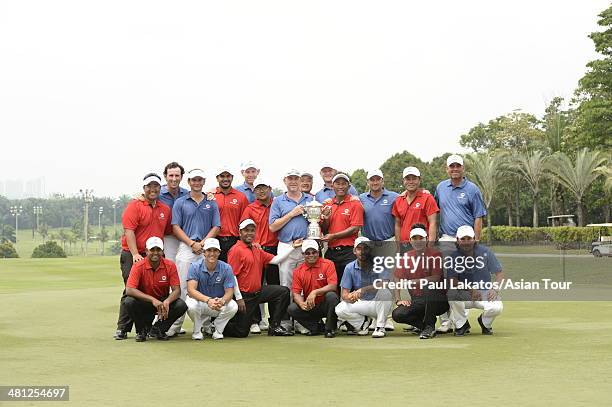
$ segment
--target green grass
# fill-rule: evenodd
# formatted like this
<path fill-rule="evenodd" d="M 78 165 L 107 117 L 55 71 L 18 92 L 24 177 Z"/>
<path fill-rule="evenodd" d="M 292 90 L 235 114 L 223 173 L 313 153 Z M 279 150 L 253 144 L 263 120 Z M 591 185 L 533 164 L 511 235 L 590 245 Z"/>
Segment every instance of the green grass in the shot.
<path fill-rule="evenodd" d="M 135 343 L 132 334 L 128 341 L 112 341 L 122 284 L 116 256 L 49 260 L 17 259 L 0 261 L 0 293 L 2 300 L 2 318 L 0 322 L 0 385 L 70 385 L 71 404 L 80 406 L 197 404 L 202 405 L 369 405 L 380 402 L 386 405 L 406 405 L 426 400 L 428 404 L 515 405 L 608 405 L 612 395 L 610 350 L 612 346 L 612 302 L 506 302 L 504 312 L 495 323 L 495 336 L 485 337 L 476 332 L 464 338 L 441 336 L 427 342 L 397 330 L 385 339 L 340 336 L 332 340 L 316 337 L 271 338 L 266 336 L 196 342 L 187 335 L 166 343 L 154 341 Z M 525 267 L 514 258 L 503 260 L 508 273 L 518 272 Z M 477 311 L 471 311 L 471 324 L 476 327 Z M 192 324 L 188 318 L 184 326 L 189 330 Z"/>

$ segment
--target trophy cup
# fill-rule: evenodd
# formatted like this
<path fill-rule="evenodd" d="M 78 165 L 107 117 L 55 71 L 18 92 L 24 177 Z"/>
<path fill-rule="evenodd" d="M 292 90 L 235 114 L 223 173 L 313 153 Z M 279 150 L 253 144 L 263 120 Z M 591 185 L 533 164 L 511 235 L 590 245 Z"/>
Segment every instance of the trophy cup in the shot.
<path fill-rule="evenodd" d="M 314 200 L 303 206 L 306 212 L 302 215 L 308 220 L 309 224 L 307 231 L 307 239 L 314 239 L 319 240 L 322 238 L 321 229 L 319 225 L 319 221 L 321 217 L 321 213 L 323 208 L 322 204 Z"/>

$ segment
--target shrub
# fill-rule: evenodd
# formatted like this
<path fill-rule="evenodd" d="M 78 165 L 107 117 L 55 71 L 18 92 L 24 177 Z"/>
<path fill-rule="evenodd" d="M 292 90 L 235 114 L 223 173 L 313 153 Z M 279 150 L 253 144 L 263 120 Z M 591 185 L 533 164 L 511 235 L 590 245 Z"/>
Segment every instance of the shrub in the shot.
<path fill-rule="evenodd" d="M 492 234 L 492 238 L 494 242 L 508 243 L 527 242 L 541 242 L 548 241 L 556 244 L 581 243 L 589 243 L 597 239 L 599 230 L 593 227 L 537 227 L 539 228 L 525 227 L 494 226 L 491 228 Z M 488 229 L 485 226 L 481 234 L 483 240 L 487 238 Z M 608 235 L 612 234 L 612 228 L 604 228 L 603 233 Z"/>
<path fill-rule="evenodd" d="M 13 245 L 10 241 L 6 240 L 0 243 L 0 258 L 17 258 L 19 257 L 17 252 Z"/>
<path fill-rule="evenodd" d="M 56 241 L 49 241 L 36 247 L 33 252 L 31 258 L 63 258 L 67 257 L 62 247 L 58 245 Z"/>

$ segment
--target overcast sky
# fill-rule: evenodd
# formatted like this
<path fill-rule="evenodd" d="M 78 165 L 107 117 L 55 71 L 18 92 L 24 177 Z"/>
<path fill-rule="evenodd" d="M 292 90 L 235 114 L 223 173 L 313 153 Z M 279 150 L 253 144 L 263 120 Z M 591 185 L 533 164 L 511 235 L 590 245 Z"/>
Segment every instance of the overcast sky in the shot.
<path fill-rule="evenodd" d="M 150 170 L 161 172 L 167 162 L 176 160 L 188 168 L 199 167 L 211 172 L 225 162 L 237 170 L 241 162 L 250 159 L 261 163 L 262 175 L 280 188 L 283 172 L 292 167 L 316 172 L 325 157 L 344 170 L 377 167 L 395 152 L 407 150 L 426 161 L 445 152 L 460 152 L 459 136 L 477 124 L 518 108 L 540 115 L 553 96 L 570 97 L 589 60 L 597 57 L 588 34 L 598 29 L 596 16 L 610 4 L 603 0 L 565 1 L 544 0 L 411 2 L 407 1 L 199 1 L 183 2 L 139 1 L 0 1 L 0 129 L 2 151 L 0 179 L 46 177 L 47 192 L 75 193 L 81 188 L 93 188 L 96 195 L 115 196 L 138 189 L 141 178 Z"/>

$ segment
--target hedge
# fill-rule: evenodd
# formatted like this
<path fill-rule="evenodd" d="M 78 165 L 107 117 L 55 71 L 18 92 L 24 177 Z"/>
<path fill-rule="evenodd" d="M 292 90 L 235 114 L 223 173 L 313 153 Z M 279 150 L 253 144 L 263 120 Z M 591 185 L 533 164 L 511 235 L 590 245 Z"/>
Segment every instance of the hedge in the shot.
<path fill-rule="evenodd" d="M 599 228 L 595 227 L 573 227 L 569 226 L 561 227 L 537 227 L 539 228 L 528 227 L 492 226 L 492 240 L 495 242 L 509 243 L 516 242 L 549 242 L 562 244 L 576 242 L 585 243 L 589 243 L 597 239 L 599 235 Z M 488 228 L 484 227 L 481 234 L 483 240 L 488 240 Z M 612 235 L 612 228 L 603 228 L 602 233 L 606 235 Z"/>

